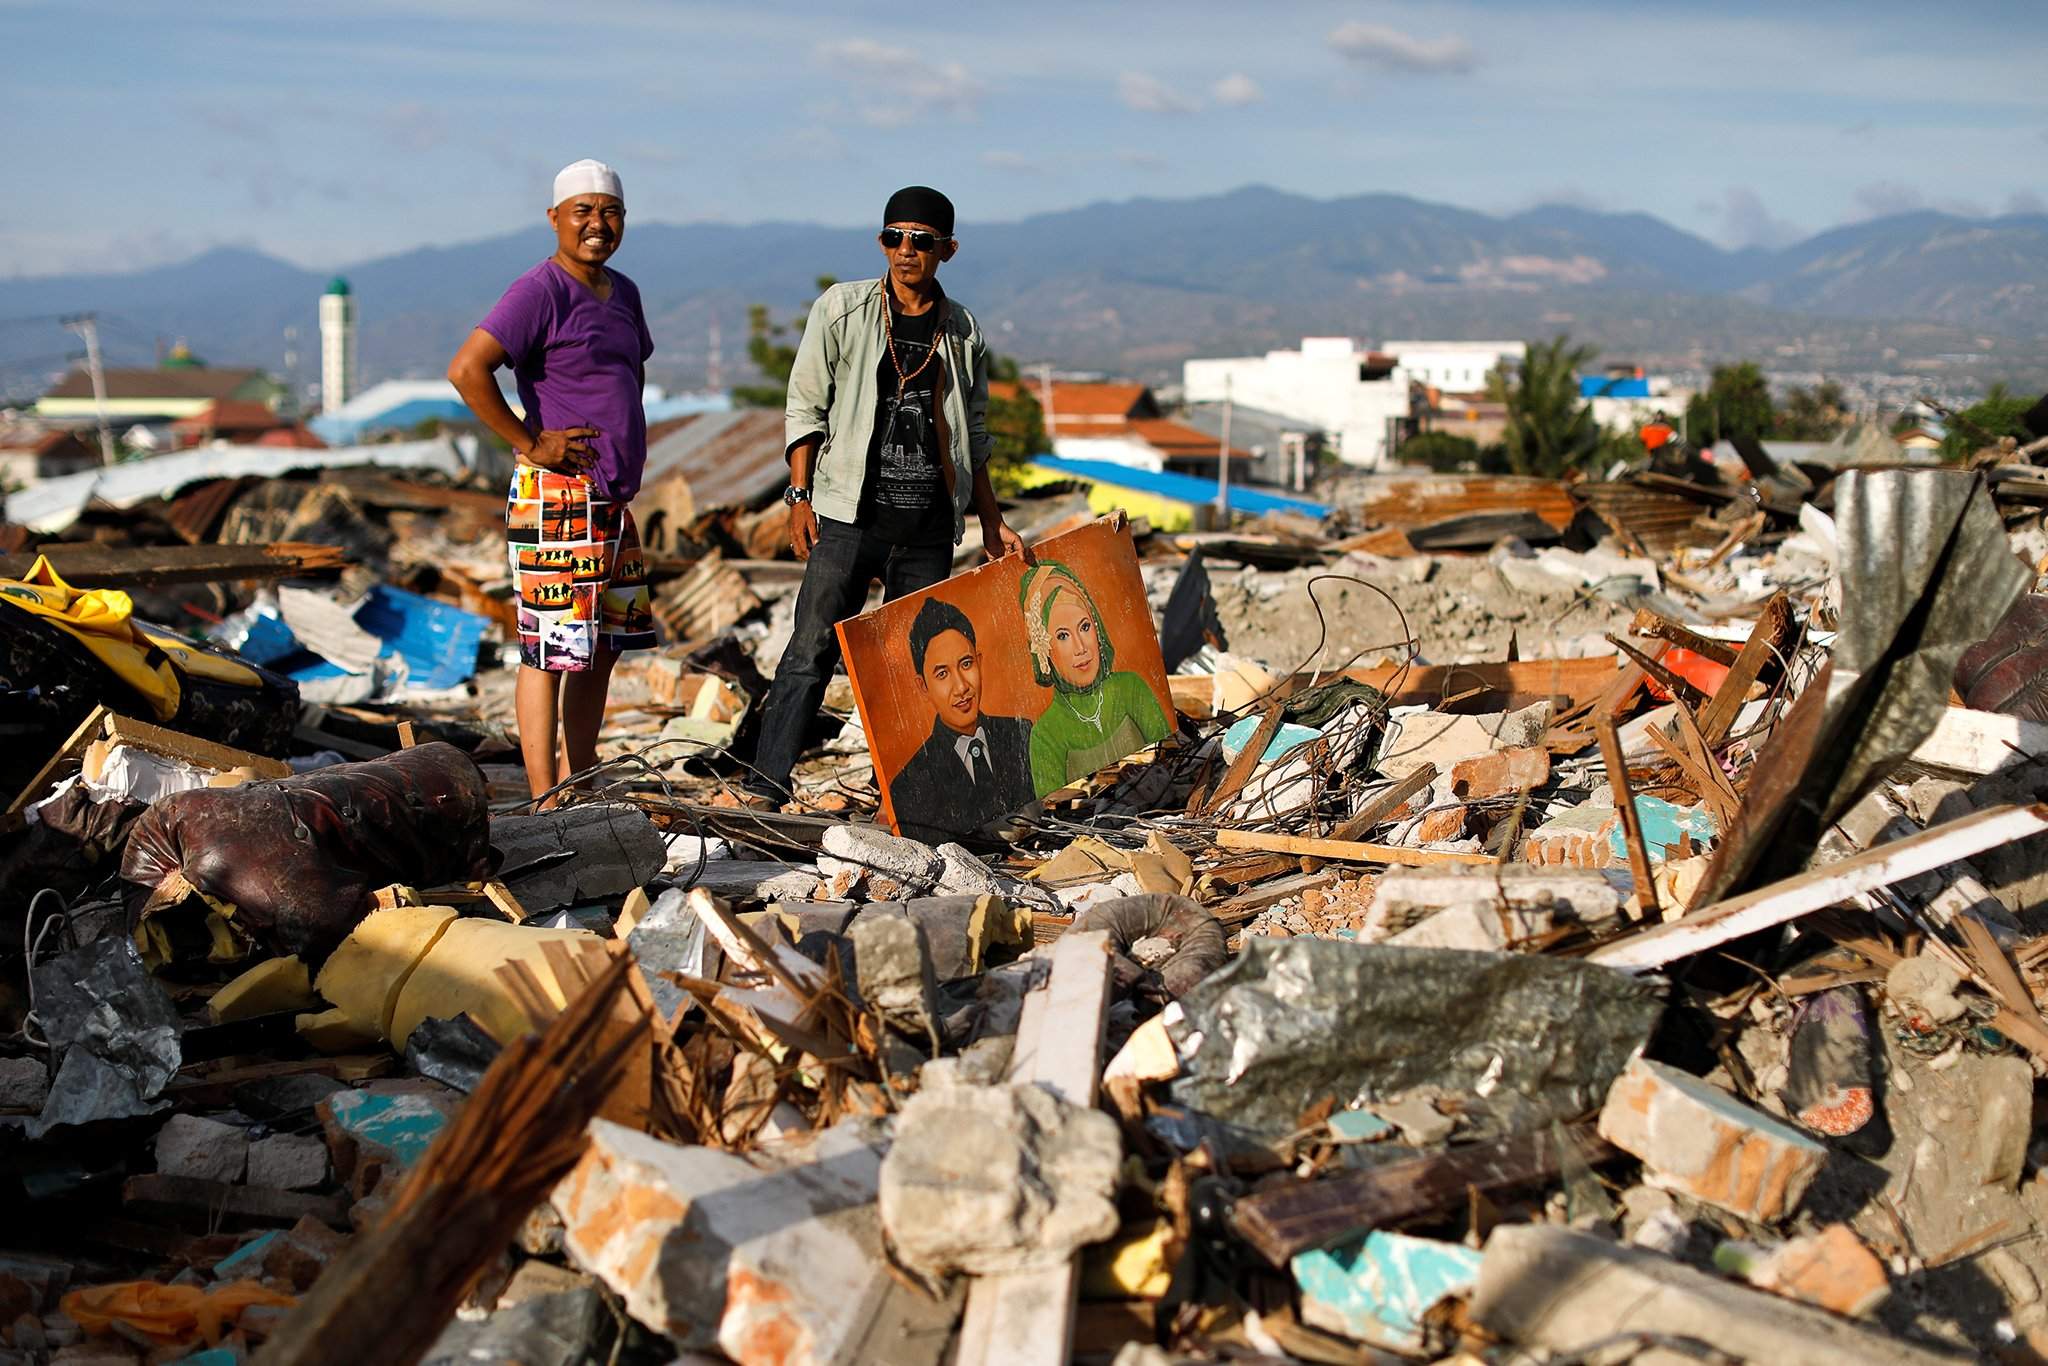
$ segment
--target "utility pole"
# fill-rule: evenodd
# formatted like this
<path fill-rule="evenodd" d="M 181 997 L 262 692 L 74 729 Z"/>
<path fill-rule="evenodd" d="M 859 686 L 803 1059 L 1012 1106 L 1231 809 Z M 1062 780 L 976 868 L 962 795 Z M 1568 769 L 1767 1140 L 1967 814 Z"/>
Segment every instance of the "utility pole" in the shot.
<path fill-rule="evenodd" d="M 720 392 L 725 389 L 722 361 L 722 340 L 719 322 L 715 316 L 709 321 L 706 385 L 707 391 Z"/>
<path fill-rule="evenodd" d="M 1218 457 L 1218 493 L 1216 505 L 1221 521 L 1222 529 L 1228 530 L 1230 516 L 1229 497 L 1229 474 L 1230 436 L 1232 412 L 1232 378 L 1226 373 L 1225 382 L 1225 392 Z"/>
<path fill-rule="evenodd" d="M 87 312 L 61 318 L 60 323 L 68 330 L 82 337 L 86 345 L 86 356 L 95 399 L 98 435 L 104 464 L 114 464 L 117 456 L 109 425 L 106 388 L 95 313 Z"/>
<path fill-rule="evenodd" d="M 1048 362 L 1038 367 L 1040 378 L 1043 422 L 1048 444 L 1054 448 L 1051 453 L 1056 454 L 1056 415 L 1054 407 L 1053 392 L 1052 367 Z"/>

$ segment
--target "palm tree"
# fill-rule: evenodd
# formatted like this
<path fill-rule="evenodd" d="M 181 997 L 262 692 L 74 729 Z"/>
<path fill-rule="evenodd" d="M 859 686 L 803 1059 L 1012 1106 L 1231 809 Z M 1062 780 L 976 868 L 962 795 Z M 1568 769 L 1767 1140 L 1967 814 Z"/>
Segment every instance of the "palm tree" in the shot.
<path fill-rule="evenodd" d="M 1593 462 L 1601 454 L 1604 436 L 1581 397 L 1578 373 L 1595 355 L 1592 346 L 1572 346 L 1567 336 L 1561 333 L 1549 342 L 1532 342 L 1518 374 L 1511 378 L 1498 369 L 1489 378 L 1490 396 L 1508 408 L 1504 445 L 1510 469 L 1517 474 L 1556 478 Z"/>

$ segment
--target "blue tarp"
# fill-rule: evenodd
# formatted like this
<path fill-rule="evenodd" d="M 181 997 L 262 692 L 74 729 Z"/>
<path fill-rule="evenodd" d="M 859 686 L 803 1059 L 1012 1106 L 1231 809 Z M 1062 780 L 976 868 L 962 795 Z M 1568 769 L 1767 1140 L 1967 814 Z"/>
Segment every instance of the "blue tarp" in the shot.
<path fill-rule="evenodd" d="M 1137 469 L 1105 461 L 1078 460 L 1042 455 L 1030 458 L 1034 467 L 1077 480 L 1115 485 L 1194 505 L 1215 503 L 1219 489 L 1217 482 L 1183 474 Z M 1327 515 L 1328 507 L 1314 501 L 1233 483 L 1227 493 L 1231 510 L 1253 513 L 1284 511 L 1320 518 Z"/>
<path fill-rule="evenodd" d="M 1651 398 L 1649 379 L 1640 377 L 1581 376 L 1578 381 L 1581 398 L 1609 397 L 1614 398 Z"/>
<path fill-rule="evenodd" d="M 356 623 L 385 643 L 384 655 L 399 655 L 407 664 L 407 686 L 432 690 L 455 687 L 475 675 L 478 651 L 487 619 L 465 609 L 382 584 L 373 587 L 355 614 Z M 301 682 L 340 676 L 344 671 L 322 659 L 288 673 Z"/>

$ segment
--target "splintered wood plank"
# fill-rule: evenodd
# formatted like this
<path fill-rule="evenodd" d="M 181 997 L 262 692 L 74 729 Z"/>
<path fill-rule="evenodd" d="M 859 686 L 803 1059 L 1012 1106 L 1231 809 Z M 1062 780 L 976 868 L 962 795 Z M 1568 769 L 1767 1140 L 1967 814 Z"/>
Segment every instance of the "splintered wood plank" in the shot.
<path fill-rule="evenodd" d="M 59 769 L 79 756 L 98 732 L 107 712 L 105 705 L 96 705 L 69 737 L 53 754 L 9 805 L 5 815 L 11 819 L 42 795 Z"/>
<path fill-rule="evenodd" d="M 1048 985 L 1027 995 L 1008 1079 L 1042 1083 L 1079 1107 L 1093 1106 L 1100 1077 L 1102 1033 L 1112 988 L 1107 933 L 1095 931 L 1063 936 L 1055 950 Z M 1079 1279 L 1078 1256 L 1048 1270 L 975 1277 L 970 1283 L 954 1366 L 1063 1366 L 1070 1359 Z"/>
<path fill-rule="evenodd" d="M 1419 867 L 1446 865 L 1493 865 L 1497 861 L 1492 855 L 1464 852 L 1422 849 L 1345 840 L 1285 835 L 1222 828 L 1215 833 L 1216 842 L 1223 848 L 1254 850 L 1351 862 L 1379 863 Z"/>
<path fill-rule="evenodd" d="M 1547 1128 L 1490 1142 L 1434 1152 L 1317 1180 L 1297 1182 L 1237 1200 L 1230 1217 L 1234 1231 L 1275 1266 L 1283 1267 L 1297 1254 L 1334 1245 L 1379 1228 L 1464 1206 L 1471 1191 L 1489 1193 L 1550 1179 L 1559 1173 L 1566 1149 Z M 1592 1164 L 1620 1155 L 1597 1134 L 1595 1123 L 1588 1121 L 1565 1129 L 1566 1143 Z"/>
<path fill-rule="evenodd" d="M 1342 822 L 1332 830 L 1330 838 L 1355 841 L 1381 823 L 1417 793 L 1435 781 L 1439 771 L 1434 763 L 1425 762 L 1389 788 L 1375 795 L 1356 813 Z"/>
<path fill-rule="evenodd" d="M 1601 717 L 1596 720 L 1596 731 L 1616 809 L 1620 816 L 1628 850 L 1635 890 L 1644 915 L 1653 921 L 1661 918 L 1653 873 L 1628 777 L 1627 766 L 1616 728 L 1611 718 Z"/>
<path fill-rule="evenodd" d="M 2048 804 L 1991 807 L 1695 911 L 1685 917 L 1606 944 L 1588 955 L 1592 961 L 1627 970 L 1651 970 L 1763 929 L 1771 928 L 1877 889 L 1940 868 L 1998 846 L 2048 832 Z"/>
<path fill-rule="evenodd" d="M 1747 697 L 1748 691 L 1778 648 L 1780 638 L 1790 622 L 1790 602 L 1781 591 L 1768 601 L 1729 673 L 1699 716 L 1699 728 L 1708 746 L 1718 745 L 1726 736 Z"/>

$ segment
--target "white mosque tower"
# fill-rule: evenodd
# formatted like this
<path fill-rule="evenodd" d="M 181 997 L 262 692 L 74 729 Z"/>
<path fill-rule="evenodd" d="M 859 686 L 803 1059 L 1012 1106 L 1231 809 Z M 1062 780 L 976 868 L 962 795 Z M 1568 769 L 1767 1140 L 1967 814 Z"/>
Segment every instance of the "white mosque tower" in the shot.
<path fill-rule="evenodd" d="M 331 280 L 320 300 L 321 362 L 321 408 L 331 414 L 357 392 L 358 380 L 355 303 L 346 280 L 338 276 Z"/>

